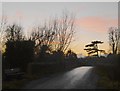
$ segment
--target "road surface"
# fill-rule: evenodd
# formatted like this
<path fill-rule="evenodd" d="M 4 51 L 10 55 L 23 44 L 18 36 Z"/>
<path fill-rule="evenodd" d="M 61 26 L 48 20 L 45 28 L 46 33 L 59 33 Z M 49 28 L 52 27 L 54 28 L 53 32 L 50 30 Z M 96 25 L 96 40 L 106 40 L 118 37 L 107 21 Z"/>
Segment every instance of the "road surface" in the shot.
<path fill-rule="evenodd" d="M 98 77 L 93 71 L 93 67 L 87 66 L 83 67 L 79 67 L 67 72 L 57 75 L 49 77 L 48 77 L 41 79 L 30 82 L 29 84 L 24 87 L 24 89 L 97 89 L 96 83 L 98 79 Z"/>

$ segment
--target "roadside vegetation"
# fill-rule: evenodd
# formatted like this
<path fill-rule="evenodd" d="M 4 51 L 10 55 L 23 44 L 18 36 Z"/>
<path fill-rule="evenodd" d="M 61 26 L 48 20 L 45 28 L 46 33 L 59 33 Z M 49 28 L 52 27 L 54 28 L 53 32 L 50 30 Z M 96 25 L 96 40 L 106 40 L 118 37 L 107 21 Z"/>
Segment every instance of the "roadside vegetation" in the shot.
<path fill-rule="evenodd" d="M 113 56 L 112 54 L 110 58 L 106 58 L 106 59 L 109 63 L 107 63 L 103 65 L 97 65 L 95 68 L 95 72 L 99 75 L 98 86 L 102 87 L 106 89 L 115 89 L 120 90 L 120 69 L 119 71 L 120 67 L 120 59 L 119 61 L 120 57 L 120 54 L 116 55 Z M 111 64 L 109 64 L 110 62 L 111 61 L 112 61 Z"/>

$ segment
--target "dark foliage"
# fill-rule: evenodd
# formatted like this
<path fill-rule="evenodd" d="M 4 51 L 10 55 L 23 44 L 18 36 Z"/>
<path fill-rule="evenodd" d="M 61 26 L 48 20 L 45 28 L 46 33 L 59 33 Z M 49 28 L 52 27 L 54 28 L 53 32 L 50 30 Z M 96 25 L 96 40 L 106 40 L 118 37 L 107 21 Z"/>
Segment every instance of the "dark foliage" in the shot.
<path fill-rule="evenodd" d="M 94 55 L 91 56 L 99 56 L 98 52 L 103 53 L 105 53 L 105 50 L 99 50 L 98 48 L 98 44 L 102 44 L 104 42 L 100 41 L 92 41 L 91 44 L 86 45 L 84 46 L 88 48 L 84 49 L 85 50 L 88 52 L 88 56 L 92 54 Z M 96 54 L 94 54 L 94 53 L 95 53 Z"/>
<path fill-rule="evenodd" d="M 22 69 L 22 71 L 25 71 L 28 63 L 33 61 L 34 55 L 34 42 L 30 41 L 8 41 L 6 44 L 6 50 L 4 56 L 6 62 L 7 60 L 7 62 L 9 66 L 8 68 L 17 68 L 17 67 Z"/>
<path fill-rule="evenodd" d="M 78 60 L 77 59 L 77 54 L 76 54 L 70 50 L 68 50 L 66 55 L 66 59 L 70 61 Z"/>

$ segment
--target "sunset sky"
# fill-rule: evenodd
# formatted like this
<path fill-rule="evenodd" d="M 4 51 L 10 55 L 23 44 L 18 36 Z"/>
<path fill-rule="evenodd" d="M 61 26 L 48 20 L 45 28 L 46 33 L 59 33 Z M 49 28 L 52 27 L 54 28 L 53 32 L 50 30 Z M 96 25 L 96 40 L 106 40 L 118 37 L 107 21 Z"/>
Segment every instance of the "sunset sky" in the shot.
<path fill-rule="evenodd" d="M 48 3 L 44 3 L 40 2 L 36 3 L 31 2 L 31 3 L 26 2 L 17 3 L 19 2 L 13 3 L 14 2 L 8 3 L 8 2 L 2 4 L 2 14 L 6 16 L 7 16 L 7 18 L 9 23 L 14 22 L 20 23 L 24 28 L 25 33 L 29 33 L 30 28 L 31 28 L 34 26 L 44 22 L 45 20 L 49 20 L 50 17 L 58 16 L 58 17 L 62 15 L 62 11 L 65 10 L 66 10 L 75 14 L 76 16 L 75 22 L 76 28 L 76 32 L 74 38 L 75 41 L 72 42 L 70 48 L 75 52 L 78 54 L 88 55 L 87 54 L 85 50 L 84 52 L 84 46 L 94 40 L 100 40 L 104 42 L 103 44 L 99 46 L 101 49 L 105 49 L 107 53 L 109 49 L 108 42 L 108 31 L 109 27 L 117 27 L 118 23 L 118 3 L 116 2 L 83 2 L 75 2 L 53 3 L 54 2 Z"/>

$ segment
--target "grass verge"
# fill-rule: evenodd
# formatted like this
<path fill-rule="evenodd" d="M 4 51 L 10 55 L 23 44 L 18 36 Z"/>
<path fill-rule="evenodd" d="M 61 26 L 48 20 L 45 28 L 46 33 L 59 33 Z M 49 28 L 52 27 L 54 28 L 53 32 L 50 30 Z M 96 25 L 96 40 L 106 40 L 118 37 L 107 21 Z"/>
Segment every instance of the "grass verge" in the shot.
<path fill-rule="evenodd" d="M 116 68 L 118 67 L 110 66 L 97 66 L 95 69 L 97 70 L 95 72 L 100 76 L 100 80 L 99 78 L 97 85 L 98 83 L 98 86 L 100 86 L 106 89 L 115 89 L 120 90 L 120 77 L 118 76 L 119 72 L 118 74 L 117 70 L 120 70 Z"/>

